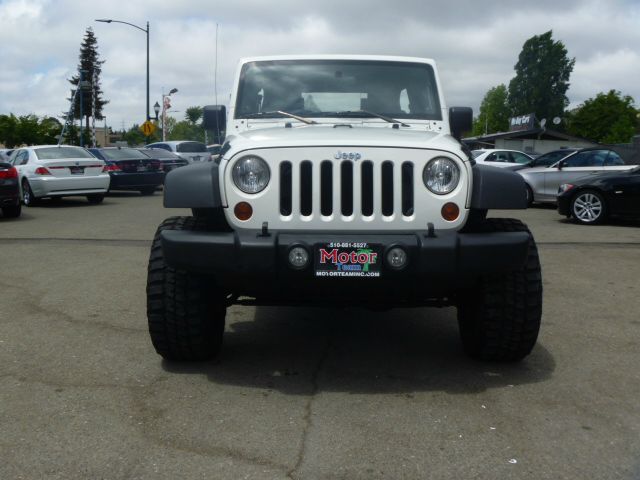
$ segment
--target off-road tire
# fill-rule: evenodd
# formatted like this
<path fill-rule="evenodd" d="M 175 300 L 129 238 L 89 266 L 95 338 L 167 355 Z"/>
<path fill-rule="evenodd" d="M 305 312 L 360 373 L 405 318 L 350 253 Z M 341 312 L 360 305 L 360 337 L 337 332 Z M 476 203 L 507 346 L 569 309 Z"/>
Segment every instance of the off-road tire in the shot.
<path fill-rule="evenodd" d="M 458 320 L 461 339 L 465 352 L 472 357 L 480 360 L 511 362 L 519 361 L 530 353 L 536 342 L 540 328 L 542 311 L 542 284 L 541 269 L 536 245 L 533 237 L 525 224 L 516 219 L 497 219 L 491 218 L 476 227 L 476 233 L 506 232 L 527 232 L 530 236 L 528 254 L 525 266 L 521 270 L 500 274 L 489 274 L 480 279 L 474 289 L 464 293 L 458 304 Z"/>
<path fill-rule="evenodd" d="M 102 203 L 106 195 L 102 194 L 90 194 L 92 195 L 87 195 L 87 201 L 91 204 L 98 204 Z"/>
<path fill-rule="evenodd" d="M 20 216 L 21 212 L 21 206 L 19 203 L 18 205 L 2 207 L 2 212 L 4 217 L 7 218 L 16 218 Z"/>
<path fill-rule="evenodd" d="M 186 271 L 174 269 L 165 263 L 160 234 L 166 230 L 206 230 L 210 228 L 205 220 L 192 217 L 171 217 L 164 221 L 157 230 L 152 244 L 148 268 L 147 291 L 147 313 L 150 336 L 157 353 L 167 360 L 182 361 L 200 361 L 214 358 L 220 351 L 224 332 L 226 309 L 225 296 L 215 285 L 212 280 Z"/>

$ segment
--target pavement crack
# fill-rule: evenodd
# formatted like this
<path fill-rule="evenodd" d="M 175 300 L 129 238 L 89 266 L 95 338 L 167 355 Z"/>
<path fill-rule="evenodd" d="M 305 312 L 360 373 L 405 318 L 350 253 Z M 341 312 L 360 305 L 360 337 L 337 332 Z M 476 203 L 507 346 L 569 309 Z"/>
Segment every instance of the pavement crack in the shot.
<path fill-rule="evenodd" d="M 293 467 L 287 473 L 287 477 L 293 479 L 297 478 L 298 473 L 306 455 L 308 448 L 309 435 L 313 425 L 313 404 L 319 389 L 318 379 L 320 374 L 324 367 L 329 355 L 331 347 L 333 331 L 331 331 L 323 350 L 313 371 L 311 377 L 311 391 L 304 408 L 304 414 L 303 419 L 304 423 L 300 448 L 296 457 L 296 461 Z"/>

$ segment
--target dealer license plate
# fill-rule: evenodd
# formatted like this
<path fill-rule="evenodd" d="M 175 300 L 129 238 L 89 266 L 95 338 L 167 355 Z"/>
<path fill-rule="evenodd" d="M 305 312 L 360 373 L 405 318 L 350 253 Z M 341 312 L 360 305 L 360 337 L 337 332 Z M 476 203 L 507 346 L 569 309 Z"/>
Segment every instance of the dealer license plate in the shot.
<path fill-rule="evenodd" d="M 77 166 L 68 167 L 70 168 L 70 173 L 76 175 L 80 175 L 84 173 L 84 167 Z"/>
<path fill-rule="evenodd" d="M 338 277 L 343 278 L 366 277 L 380 277 L 381 272 L 382 252 L 382 245 L 363 242 L 343 242 L 339 241 L 319 244 L 315 245 L 315 277 Z"/>

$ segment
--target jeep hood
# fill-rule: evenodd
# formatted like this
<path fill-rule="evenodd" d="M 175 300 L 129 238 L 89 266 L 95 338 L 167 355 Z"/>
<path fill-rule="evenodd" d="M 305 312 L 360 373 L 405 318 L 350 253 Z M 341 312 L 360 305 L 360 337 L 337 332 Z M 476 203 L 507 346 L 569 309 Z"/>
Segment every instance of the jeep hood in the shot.
<path fill-rule="evenodd" d="M 340 125 L 310 125 L 289 128 L 283 127 L 268 128 L 251 131 L 247 131 L 228 137 L 230 144 L 230 149 L 228 157 L 244 150 L 258 148 L 291 147 L 310 147 L 327 146 L 339 148 L 346 147 L 373 147 L 433 149 L 449 151 L 457 153 L 466 161 L 467 156 L 461 153 L 461 145 L 452 137 L 446 134 L 427 131 L 409 130 Z"/>

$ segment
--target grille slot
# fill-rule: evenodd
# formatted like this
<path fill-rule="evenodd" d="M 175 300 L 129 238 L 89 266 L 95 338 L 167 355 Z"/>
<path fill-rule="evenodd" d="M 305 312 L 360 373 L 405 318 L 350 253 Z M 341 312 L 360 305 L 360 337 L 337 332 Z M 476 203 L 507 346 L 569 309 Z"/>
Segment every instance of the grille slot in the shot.
<path fill-rule="evenodd" d="M 341 164 L 341 212 L 343 216 L 351 216 L 353 213 L 353 183 L 354 179 L 353 170 L 353 163 L 349 161 L 343 161 Z"/>
<path fill-rule="evenodd" d="M 323 216 L 330 216 L 333 212 L 333 165 L 331 161 L 324 161 L 321 163 L 320 174 L 320 211 Z"/>
<path fill-rule="evenodd" d="M 374 203 L 373 167 L 373 163 L 370 161 L 363 161 L 361 167 L 361 209 L 362 215 L 367 216 L 373 215 Z"/>
<path fill-rule="evenodd" d="M 312 162 L 307 160 L 302 162 L 300 166 L 300 213 L 304 216 L 308 216 L 312 214 L 312 210 L 313 204 L 312 199 L 313 189 L 313 185 Z"/>
<path fill-rule="evenodd" d="M 292 167 L 291 162 L 285 161 L 280 164 L 280 211 L 282 215 L 287 216 L 292 215 Z"/>
<path fill-rule="evenodd" d="M 394 177 L 393 179 L 394 171 L 394 164 L 390 161 L 386 161 L 382 163 L 381 172 L 382 173 L 381 178 L 381 199 L 382 215 L 387 216 L 393 215 L 394 209 Z"/>
<path fill-rule="evenodd" d="M 402 176 L 401 180 L 402 188 L 402 214 L 405 216 L 411 216 L 414 212 L 414 178 L 413 180 L 414 172 L 414 165 L 410 162 L 404 162 L 401 168 Z"/>

